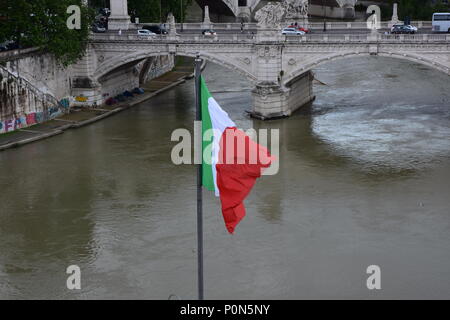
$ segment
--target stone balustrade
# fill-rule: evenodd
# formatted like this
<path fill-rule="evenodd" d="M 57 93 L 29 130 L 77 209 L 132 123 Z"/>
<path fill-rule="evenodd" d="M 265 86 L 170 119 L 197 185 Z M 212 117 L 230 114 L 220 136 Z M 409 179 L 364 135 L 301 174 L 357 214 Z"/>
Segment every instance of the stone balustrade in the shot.
<path fill-rule="evenodd" d="M 374 35 L 370 33 L 364 34 L 347 33 L 345 34 L 308 34 L 300 36 L 296 35 L 285 35 L 274 33 L 269 42 L 292 43 L 311 43 L 318 42 L 322 43 L 349 42 L 408 42 L 417 43 L 442 42 L 450 42 L 450 34 L 386 34 L 378 33 Z M 231 43 L 235 42 L 258 43 L 258 39 L 257 34 L 246 33 L 242 34 L 219 34 L 216 36 L 209 36 L 190 34 L 178 34 L 175 38 L 168 35 L 159 35 L 152 37 L 145 37 L 132 34 L 98 34 L 91 34 L 90 40 L 94 42 L 99 41 L 131 41 L 164 43 L 169 42 L 180 42 L 184 43 L 195 42 L 208 42 Z"/>

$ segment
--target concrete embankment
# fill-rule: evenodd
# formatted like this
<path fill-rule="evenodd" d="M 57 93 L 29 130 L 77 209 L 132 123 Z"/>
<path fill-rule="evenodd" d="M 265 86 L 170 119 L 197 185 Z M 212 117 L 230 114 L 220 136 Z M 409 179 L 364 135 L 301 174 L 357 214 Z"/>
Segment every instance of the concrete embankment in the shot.
<path fill-rule="evenodd" d="M 104 105 L 98 108 L 73 107 L 70 112 L 50 121 L 8 133 L 0 135 L 0 151 L 13 148 L 61 134 L 66 130 L 79 128 L 101 120 L 134 106 L 178 85 L 193 77 L 192 69 L 193 71 L 192 60 L 184 59 L 171 71 L 159 77 L 154 79 L 143 85 L 144 93 L 112 106 Z"/>

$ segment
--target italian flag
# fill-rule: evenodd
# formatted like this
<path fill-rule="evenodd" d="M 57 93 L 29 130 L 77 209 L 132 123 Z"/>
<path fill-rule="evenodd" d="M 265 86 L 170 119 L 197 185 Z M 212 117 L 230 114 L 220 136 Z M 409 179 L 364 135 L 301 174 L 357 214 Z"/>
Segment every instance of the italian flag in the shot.
<path fill-rule="evenodd" d="M 253 187 L 257 178 L 261 177 L 261 171 L 269 166 L 274 159 L 265 147 L 259 145 L 243 132 L 237 129 L 234 123 L 211 95 L 202 76 L 201 81 L 201 92 L 202 142 L 203 159 L 202 164 L 202 185 L 207 189 L 215 192 L 215 195 L 220 197 L 224 221 L 228 232 L 233 234 L 236 226 L 245 216 L 245 208 L 243 202 Z"/>

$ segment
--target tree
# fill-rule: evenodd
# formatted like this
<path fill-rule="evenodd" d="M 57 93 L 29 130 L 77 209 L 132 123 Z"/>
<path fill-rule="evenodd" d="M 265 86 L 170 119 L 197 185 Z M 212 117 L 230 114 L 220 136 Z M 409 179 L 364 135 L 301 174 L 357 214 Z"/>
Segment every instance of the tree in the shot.
<path fill-rule="evenodd" d="M 82 0 L 0 0 L 0 43 L 9 40 L 14 41 L 23 46 L 36 46 L 54 55 L 61 64 L 66 66 L 75 62 L 82 57 L 86 49 L 89 33 L 90 26 L 93 20 L 93 11 L 82 5 Z M 67 25 L 67 19 L 71 16 L 67 12 L 67 8 L 71 5 L 78 5 L 81 10 L 81 30 L 69 29 Z"/>
<path fill-rule="evenodd" d="M 412 20 L 419 20 L 430 21 L 434 12 L 446 12 L 449 10 L 448 5 L 441 0 L 434 1 L 430 0 L 389 0 L 390 7 L 397 2 L 398 4 L 398 14 L 400 20 L 405 20 L 406 17 L 408 17 Z"/>

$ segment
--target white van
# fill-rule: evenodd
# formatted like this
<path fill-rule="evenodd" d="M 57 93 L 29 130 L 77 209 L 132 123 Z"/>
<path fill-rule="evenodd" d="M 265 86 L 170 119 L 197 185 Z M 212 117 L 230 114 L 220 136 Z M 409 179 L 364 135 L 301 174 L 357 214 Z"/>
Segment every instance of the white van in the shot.
<path fill-rule="evenodd" d="M 446 32 L 450 33 L 450 13 L 435 13 L 433 14 L 432 25 L 432 31 L 435 32 Z"/>

